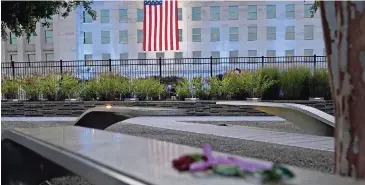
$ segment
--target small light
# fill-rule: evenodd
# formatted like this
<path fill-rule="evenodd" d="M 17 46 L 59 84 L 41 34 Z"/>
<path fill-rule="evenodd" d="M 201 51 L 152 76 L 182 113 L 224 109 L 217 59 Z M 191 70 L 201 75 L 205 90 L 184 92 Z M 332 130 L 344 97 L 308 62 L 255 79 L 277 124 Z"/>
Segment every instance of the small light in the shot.
<path fill-rule="evenodd" d="M 112 105 L 110 104 L 105 104 L 105 107 L 108 108 L 112 108 Z"/>

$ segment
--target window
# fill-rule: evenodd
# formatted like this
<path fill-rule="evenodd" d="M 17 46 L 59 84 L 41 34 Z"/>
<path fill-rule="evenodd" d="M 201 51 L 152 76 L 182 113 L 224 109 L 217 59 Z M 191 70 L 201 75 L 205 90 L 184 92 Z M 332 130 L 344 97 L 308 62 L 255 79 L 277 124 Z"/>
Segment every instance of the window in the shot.
<path fill-rule="evenodd" d="M 92 44 L 92 32 L 84 32 L 84 44 Z"/>
<path fill-rule="evenodd" d="M 232 63 L 237 63 L 238 61 L 238 57 L 237 59 L 238 55 L 238 50 L 233 50 L 235 51 L 229 51 L 229 62 Z"/>
<path fill-rule="evenodd" d="M 276 17 L 276 5 L 266 5 L 266 19 L 275 19 Z"/>
<path fill-rule="evenodd" d="M 156 54 L 156 58 L 159 59 L 159 58 L 164 59 L 165 57 L 164 53 L 162 52 L 157 52 Z"/>
<path fill-rule="evenodd" d="M 289 4 L 287 5 L 286 5 L 285 9 L 286 13 L 285 11 L 285 17 L 288 18 L 295 18 L 295 5 L 293 4 Z"/>
<path fill-rule="evenodd" d="M 200 21 L 201 19 L 201 7 L 192 7 L 192 21 Z"/>
<path fill-rule="evenodd" d="M 176 64 L 180 64 L 183 63 L 183 58 L 182 60 L 183 56 L 183 53 L 181 52 L 175 52 L 174 54 L 175 62 Z"/>
<path fill-rule="evenodd" d="M 144 13 L 143 9 L 137 9 L 137 22 L 143 22 L 144 18 Z"/>
<path fill-rule="evenodd" d="M 304 17 L 307 18 L 312 18 L 312 13 L 311 8 L 312 4 L 305 4 L 304 7 Z"/>
<path fill-rule="evenodd" d="M 285 50 L 286 61 L 293 61 L 294 58 L 292 57 L 296 54 L 294 54 L 294 49 L 290 50 Z"/>
<path fill-rule="evenodd" d="M 30 44 L 34 44 L 33 40 L 34 42 L 34 36 L 36 35 L 33 34 L 27 39 L 29 45 Z"/>
<path fill-rule="evenodd" d="M 266 52 L 267 57 L 269 57 L 271 58 L 267 58 L 267 62 L 276 62 L 276 57 L 275 59 L 276 55 L 276 50 L 267 50 L 267 54 Z"/>
<path fill-rule="evenodd" d="M 182 42 L 183 40 L 183 36 L 182 29 L 178 29 L 178 36 L 179 42 Z"/>
<path fill-rule="evenodd" d="M 53 43 L 53 31 L 45 31 L 45 43 Z"/>
<path fill-rule="evenodd" d="M 146 53 L 138 53 L 138 59 L 146 59 Z"/>
<path fill-rule="evenodd" d="M 92 23 L 93 20 L 90 14 L 87 14 L 89 13 L 84 11 L 83 14 L 83 23 Z"/>
<path fill-rule="evenodd" d="M 295 26 L 286 26 L 285 36 L 285 40 L 295 40 Z"/>
<path fill-rule="evenodd" d="M 218 51 L 211 51 L 211 57 L 213 58 L 212 63 L 216 64 L 220 62 L 220 52 Z"/>
<path fill-rule="evenodd" d="M 178 20 L 181 21 L 182 19 L 182 8 L 178 8 Z"/>
<path fill-rule="evenodd" d="M 110 23 L 110 14 L 109 10 L 101 10 L 101 20 L 100 18 L 101 23 Z"/>
<path fill-rule="evenodd" d="M 10 54 L 10 61 L 18 61 L 17 56 L 17 54 Z"/>
<path fill-rule="evenodd" d="M 137 30 L 137 43 L 143 43 L 143 30 Z"/>
<path fill-rule="evenodd" d="M 276 50 L 267 50 L 267 57 L 276 57 Z"/>
<path fill-rule="evenodd" d="M 46 61 L 54 61 L 54 54 L 52 53 L 46 53 L 45 55 Z"/>
<path fill-rule="evenodd" d="M 201 28 L 193 28 L 192 31 L 192 41 L 195 42 L 201 42 Z"/>
<path fill-rule="evenodd" d="M 105 65 L 109 65 L 109 61 L 107 60 L 111 59 L 110 54 L 111 53 L 102 53 L 102 58 L 103 62 L 102 60 L 104 66 Z"/>
<path fill-rule="evenodd" d="M 107 60 L 111 59 L 110 53 L 102 53 L 102 60 Z"/>
<path fill-rule="evenodd" d="M 256 20 L 257 18 L 257 6 L 255 5 L 248 5 L 248 20 Z"/>
<path fill-rule="evenodd" d="M 84 60 L 93 60 L 93 58 L 92 54 L 85 54 L 84 56 Z"/>
<path fill-rule="evenodd" d="M 237 27 L 230 27 L 229 30 L 229 40 L 232 41 L 238 41 L 239 39 L 239 28 Z"/>
<path fill-rule="evenodd" d="M 128 52 L 123 52 L 125 53 L 120 53 L 120 57 L 121 63 L 128 63 Z"/>
<path fill-rule="evenodd" d="M 314 51 L 313 49 L 304 49 L 304 56 L 313 56 L 314 54 L 313 55 Z"/>
<path fill-rule="evenodd" d="M 252 57 L 253 58 L 249 58 L 249 62 L 257 62 L 258 61 L 257 54 L 257 50 L 248 50 L 248 57 Z"/>
<path fill-rule="evenodd" d="M 120 9 L 119 12 L 119 22 L 128 22 L 128 10 L 126 9 Z"/>
<path fill-rule="evenodd" d="M 193 62 L 196 63 L 201 63 L 201 58 L 200 60 L 201 56 L 201 53 L 203 52 L 199 51 L 194 51 L 192 52 L 193 58 Z"/>
<path fill-rule="evenodd" d="M 210 9 L 210 20 L 212 21 L 216 21 L 220 20 L 220 7 L 218 6 L 211 6 Z"/>
<path fill-rule="evenodd" d="M 257 40 L 257 26 L 249 26 L 248 29 L 248 41 L 253 41 Z"/>
<path fill-rule="evenodd" d="M 307 40 L 313 40 L 314 38 L 314 26 L 312 25 L 304 25 L 304 39 Z"/>
<path fill-rule="evenodd" d="M 35 62 L 36 60 L 36 55 L 34 54 L 27 54 L 28 63 L 29 62 Z"/>
<path fill-rule="evenodd" d="M 211 42 L 220 41 L 220 29 L 218 28 L 211 28 Z"/>
<path fill-rule="evenodd" d="M 128 42 L 128 30 L 120 30 L 119 33 L 119 43 L 127 44 Z"/>
<path fill-rule="evenodd" d="M 276 27 L 274 26 L 268 26 L 267 29 L 267 40 L 276 40 Z"/>
<path fill-rule="evenodd" d="M 109 44 L 110 42 L 110 31 L 101 31 L 101 44 Z"/>
<path fill-rule="evenodd" d="M 229 20 L 237 20 L 239 19 L 239 15 L 238 6 L 230 6 L 228 7 L 229 15 Z"/>
<path fill-rule="evenodd" d="M 10 44 L 17 44 L 17 38 L 14 33 L 11 32 L 10 35 Z"/>

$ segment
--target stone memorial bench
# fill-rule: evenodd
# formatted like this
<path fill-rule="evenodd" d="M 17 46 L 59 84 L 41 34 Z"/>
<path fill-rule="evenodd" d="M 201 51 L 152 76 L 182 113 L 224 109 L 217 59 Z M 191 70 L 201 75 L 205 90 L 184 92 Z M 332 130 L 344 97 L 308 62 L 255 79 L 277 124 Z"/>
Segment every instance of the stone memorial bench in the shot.
<path fill-rule="evenodd" d="M 3 131 L 2 136 L 1 155 L 2 153 L 2 184 L 23 185 L 37 185 L 51 178 L 77 174 L 95 185 L 127 184 L 132 185 L 185 185 L 189 184 L 200 185 L 248 185 L 253 183 L 240 178 L 224 177 L 213 175 L 196 175 L 189 173 L 180 173 L 173 169 L 171 161 L 184 154 L 197 153 L 202 153 L 201 149 L 166 142 L 126 135 L 95 129 L 71 126 L 65 127 L 31 128 L 22 128 Z M 348 178 L 297 168 L 298 167 L 287 166 L 297 176 L 289 183 L 295 185 L 307 185 L 311 184 L 322 185 L 359 185 L 364 183 L 364 181 L 358 181 Z M 215 152 L 215 155 L 224 156 L 229 155 Z M 237 157 L 246 160 L 255 160 L 241 157 Z"/>
<path fill-rule="evenodd" d="M 333 137 L 334 135 L 335 120 L 334 116 L 328 114 L 322 111 L 315 108 L 304 105 L 299 104 L 287 103 L 277 103 L 265 102 L 243 101 L 219 101 L 215 104 L 227 105 L 240 106 L 246 106 L 251 107 L 262 112 L 277 116 L 289 121 L 300 128 L 308 134 L 323 136 L 329 136 Z"/>

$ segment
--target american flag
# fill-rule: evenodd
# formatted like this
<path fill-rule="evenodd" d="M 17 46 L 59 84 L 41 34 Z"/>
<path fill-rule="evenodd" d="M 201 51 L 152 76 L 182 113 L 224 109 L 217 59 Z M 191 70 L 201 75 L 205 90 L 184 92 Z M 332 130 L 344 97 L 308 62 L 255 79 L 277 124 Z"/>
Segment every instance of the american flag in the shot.
<path fill-rule="evenodd" d="M 178 25 L 178 0 L 144 0 L 144 23 L 143 21 L 144 38 L 143 47 L 144 51 L 160 51 L 175 50 L 179 50 Z"/>

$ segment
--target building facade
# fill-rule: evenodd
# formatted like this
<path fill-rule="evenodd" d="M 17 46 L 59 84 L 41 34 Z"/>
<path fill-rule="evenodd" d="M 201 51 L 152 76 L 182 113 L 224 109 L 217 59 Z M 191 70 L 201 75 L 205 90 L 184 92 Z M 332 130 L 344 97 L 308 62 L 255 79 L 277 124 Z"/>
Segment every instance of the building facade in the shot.
<path fill-rule="evenodd" d="M 128 59 L 161 58 L 207 58 L 211 56 L 216 57 L 275 56 L 308 56 L 325 54 L 321 20 L 319 11 L 312 18 L 310 11 L 311 2 L 296 1 L 292 2 L 256 1 L 218 1 L 214 2 L 202 1 L 179 1 L 178 17 L 180 49 L 176 51 L 152 52 L 144 52 L 142 47 L 143 37 L 143 1 L 95 1 L 92 8 L 97 11 L 97 19 L 93 20 L 84 12 L 82 7 L 78 8 L 65 19 L 60 16 L 54 16 L 50 28 L 42 27 L 39 22 L 37 26 L 37 34 L 29 43 L 25 37 L 15 38 L 10 34 L 8 40 L 2 42 L 2 61 L 39 61 L 62 60 L 85 60 Z"/>

